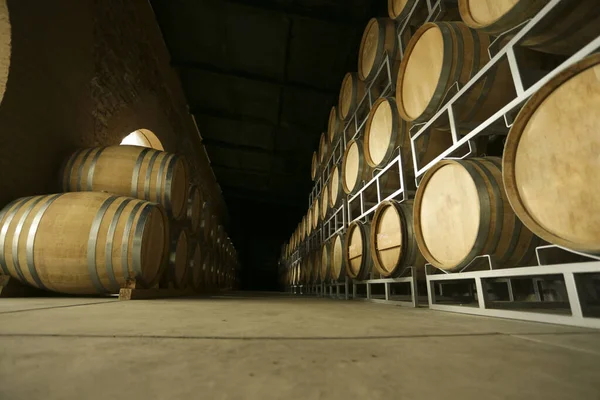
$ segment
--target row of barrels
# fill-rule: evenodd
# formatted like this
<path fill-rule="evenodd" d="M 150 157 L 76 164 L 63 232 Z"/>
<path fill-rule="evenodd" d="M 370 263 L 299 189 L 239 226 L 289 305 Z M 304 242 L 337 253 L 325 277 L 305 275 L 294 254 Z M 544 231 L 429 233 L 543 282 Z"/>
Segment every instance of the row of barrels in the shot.
<path fill-rule="evenodd" d="M 367 86 L 375 77 L 387 55 L 391 62 L 392 76 L 396 81 L 396 96 L 401 116 L 407 121 L 421 122 L 429 120 L 438 109 L 449 87 L 457 82 L 462 86 L 489 61 L 488 50 L 494 36 L 511 30 L 533 17 L 546 5 L 548 1 L 530 0 L 459 0 L 457 11 L 450 8 L 454 2 L 449 2 L 445 12 L 437 17 L 437 21 L 449 23 L 426 23 L 414 32 L 408 44 L 399 43 L 397 34 L 398 24 L 405 19 L 418 0 L 388 0 L 389 18 L 373 18 L 368 22 L 361 41 L 358 60 L 358 72 L 348 72 L 342 82 L 337 106 L 331 108 L 326 132 L 321 135 L 318 148 L 313 154 L 311 166 L 311 177 L 315 181 L 328 160 L 329 154 L 346 125 L 367 93 Z M 599 35 L 600 13 L 594 0 L 564 0 L 528 33 L 520 45 L 541 52 L 564 55 L 571 55 Z M 509 80 L 507 63 L 501 63 L 493 77 L 472 93 L 471 99 L 463 104 L 462 121 L 477 122 L 490 116 L 488 110 L 505 100 L 511 91 L 505 89 Z M 406 47 L 403 58 L 408 59 L 402 66 L 399 48 Z M 370 95 L 377 99 L 376 92 Z"/>
<path fill-rule="evenodd" d="M 535 15 L 547 3 L 538 1 L 489 2 L 478 0 L 460 0 L 458 13 L 446 12 L 447 19 L 459 14 L 463 21 L 442 21 L 424 24 L 418 28 L 408 42 L 401 62 L 393 64 L 397 67 L 395 92 L 390 97 L 378 99 L 369 111 L 363 136 L 347 142 L 341 165 L 330 166 L 326 184 L 315 198 L 284 249 L 284 256 L 296 251 L 302 242 L 340 202 L 341 192 L 351 195 L 362 187 L 361 183 L 370 179 L 377 168 L 385 165 L 400 151 L 407 183 L 412 183 L 414 172 L 409 130 L 412 124 L 427 122 L 448 99 L 445 95 L 453 84 L 465 85 L 489 60 L 488 48 L 495 35 L 518 25 Z M 366 91 L 366 86 L 385 55 L 397 54 L 397 35 L 391 35 L 391 26 L 406 17 L 406 11 L 412 8 L 414 1 L 397 1 L 389 0 L 390 19 L 381 18 L 370 21 L 364 34 L 359 55 L 359 73 L 348 73 L 343 81 L 338 106 L 331 109 L 327 133 L 321 136 L 318 152 L 314 152 L 311 175 L 316 178 L 328 161 L 332 148 Z M 526 37 L 522 44 L 541 51 L 562 54 L 571 54 L 600 33 L 600 12 L 586 0 L 564 0 Z M 516 96 L 507 60 L 503 60 L 490 70 L 486 78 L 474 85 L 467 95 L 452 107 L 459 134 L 486 119 Z M 416 142 L 414 151 L 420 165 L 425 165 L 452 144 L 448 121 L 435 122 L 429 133 Z M 519 48 L 522 57 L 518 60 L 535 70 L 543 63 L 539 53 Z M 397 187 L 398 183 L 394 179 L 379 183 L 384 187 Z"/>
<path fill-rule="evenodd" d="M 503 156 L 439 161 L 424 174 L 413 201 L 398 203 L 391 201 L 383 202 L 376 211 L 371 223 L 352 222 L 343 238 L 334 238 L 344 243 L 342 257 L 348 277 L 364 280 L 371 264 L 384 276 L 392 276 L 407 266 L 419 267 L 426 261 L 439 268 L 449 271 L 460 271 L 480 255 L 490 255 L 497 267 L 525 266 L 535 264 L 535 247 L 547 242 L 590 254 L 600 254 L 600 204 L 594 200 L 600 195 L 600 160 L 598 156 L 600 147 L 600 118 L 595 111 L 600 105 L 600 54 L 593 54 L 576 63 L 553 78 L 527 101 L 518 115 L 507 137 Z M 314 266 L 308 263 L 317 256 L 307 256 L 303 270 L 304 274 L 315 281 Z M 320 257 L 322 274 L 318 279 L 334 279 L 334 275 L 324 273 L 333 267 L 323 265 L 322 249 Z M 330 250 L 330 261 L 336 256 Z"/>
<path fill-rule="evenodd" d="M 64 193 L 20 198 L 5 206 L 0 212 L 0 272 L 36 288 L 70 294 L 114 294 L 130 280 L 135 280 L 142 285 L 153 287 L 161 283 L 180 287 L 208 282 L 221 286 L 230 282 L 235 275 L 236 258 L 235 249 L 210 209 L 210 203 L 203 200 L 201 189 L 191 184 L 186 160 L 179 155 L 136 146 L 112 146 L 80 150 L 72 154 L 63 165 L 60 178 Z"/>

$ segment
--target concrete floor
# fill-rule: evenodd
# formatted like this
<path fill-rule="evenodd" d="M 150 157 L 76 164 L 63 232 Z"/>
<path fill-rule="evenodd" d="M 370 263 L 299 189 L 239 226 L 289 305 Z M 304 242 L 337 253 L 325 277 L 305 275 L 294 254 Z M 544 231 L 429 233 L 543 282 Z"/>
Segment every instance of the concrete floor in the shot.
<path fill-rule="evenodd" d="M 600 331 L 479 317 L 358 302 L 239 294 L 235 296 L 207 299 L 181 299 L 121 302 L 110 299 L 0 299 L 0 400 L 13 400 L 152 399 L 346 399 L 445 399 L 544 399 L 600 399 Z"/>

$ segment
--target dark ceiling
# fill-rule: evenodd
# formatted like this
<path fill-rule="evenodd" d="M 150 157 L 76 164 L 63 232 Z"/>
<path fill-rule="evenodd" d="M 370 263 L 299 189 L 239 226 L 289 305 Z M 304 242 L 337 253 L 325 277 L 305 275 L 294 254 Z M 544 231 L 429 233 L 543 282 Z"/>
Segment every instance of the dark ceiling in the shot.
<path fill-rule="evenodd" d="M 312 185 L 310 178 L 310 160 L 320 135 L 326 128 L 330 106 L 337 103 L 340 84 L 346 72 L 356 70 L 358 48 L 363 29 L 371 16 L 385 15 L 386 0 L 151 0 L 152 4 L 172 58 L 172 64 L 179 72 L 191 112 L 195 116 L 209 156 L 231 214 L 233 239 L 248 241 L 252 232 L 245 217 L 250 213 L 263 215 L 263 230 L 272 232 L 268 239 L 277 242 L 277 248 L 289 236 L 308 206 L 308 195 Z M 274 217 L 264 214 L 275 209 L 283 215 Z M 264 264 L 253 259 L 252 263 Z"/>

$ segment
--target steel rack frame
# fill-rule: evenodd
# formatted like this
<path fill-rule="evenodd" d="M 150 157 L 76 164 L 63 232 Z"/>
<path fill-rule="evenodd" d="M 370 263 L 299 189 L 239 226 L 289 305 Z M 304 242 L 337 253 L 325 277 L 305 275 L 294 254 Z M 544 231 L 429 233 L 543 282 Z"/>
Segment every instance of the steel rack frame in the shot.
<path fill-rule="evenodd" d="M 357 280 L 352 280 L 352 300 L 367 301 L 377 303 L 403 306 L 415 308 L 425 304 L 424 298 L 420 299 L 418 284 L 419 279 L 414 267 L 407 267 L 404 271 L 401 277 L 395 278 L 390 278 L 370 279 L 361 281 Z M 410 300 L 393 300 L 391 294 L 391 285 L 397 283 L 406 283 L 410 285 Z M 384 298 L 377 298 L 372 295 L 372 285 L 384 285 Z M 358 286 L 366 285 L 366 296 L 363 297 L 358 294 Z"/>
<path fill-rule="evenodd" d="M 584 275 L 595 274 L 600 275 L 600 257 L 585 254 L 554 245 L 546 245 L 535 248 L 539 266 L 496 269 L 492 257 L 485 255 L 476 258 L 460 272 L 452 273 L 438 269 L 430 264 L 426 264 L 426 276 L 429 308 L 435 310 L 502 318 L 600 329 L 600 319 L 589 311 L 589 306 L 583 303 L 580 296 Z M 474 283 L 474 290 L 470 289 L 471 295 L 476 296 L 477 303 L 464 305 L 452 304 L 442 304 L 440 299 L 444 296 L 443 287 L 444 283 Z M 567 304 L 545 301 L 540 291 L 538 283 L 549 277 L 563 279 L 568 300 Z M 549 265 L 545 265 L 541 252 L 553 247 L 571 253 L 589 258 L 590 262 L 580 262 Z M 532 281 L 536 301 L 519 302 L 515 300 L 513 283 L 514 279 L 528 279 Z M 488 291 L 489 283 L 503 283 L 507 285 L 508 302 L 497 302 L 490 298 Z M 478 259 L 486 261 L 484 270 L 468 271 Z M 435 284 L 439 285 L 437 294 Z"/>
<path fill-rule="evenodd" d="M 497 135 L 498 131 L 486 132 L 491 125 L 503 119 L 506 129 L 510 128 L 513 123 L 513 116 L 524 103 L 530 97 L 553 78 L 566 69 L 600 48 L 600 37 L 596 38 L 551 71 L 526 88 L 523 81 L 522 72 L 516 57 L 515 49 L 526 35 L 556 7 L 562 0 L 551 0 L 534 18 L 509 32 L 517 32 L 504 47 L 500 49 L 482 69 L 468 82 L 462 88 L 455 82 L 454 89 L 445 95 L 450 98 L 427 123 L 413 125 L 411 129 L 415 133 L 411 138 L 411 149 L 413 156 L 413 166 L 415 173 L 415 182 L 417 186 L 425 172 L 441 160 L 447 158 L 462 159 L 473 155 L 475 147 L 473 141 L 478 136 L 493 133 Z M 459 137 L 453 110 L 453 105 L 461 100 L 462 96 L 466 93 L 504 59 L 508 61 L 510 73 L 512 78 L 516 94 L 515 98 L 464 136 Z M 441 118 L 448 118 L 450 126 L 450 132 L 453 144 L 427 164 L 419 167 L 419 159 L 415 144 L 420 137 L 427 134 L 429 129 Z M 504 36 L 499 36 L 490 46 L 488 50 L 491 56 L 492 51 Z M 451 156 L 466 146 L 470 147 L 466 154 L 456 157 Z"/>
<path fill-rule="evenodd" d="M 330 297 L 330 298 L 348 300 L 350 297 L 350 280 L 346 277 L 342 282 L 334 281 L 324 282 L 324 292 L 323 296 Z M 341 292 L 343 288 L 343 294 Z"/>

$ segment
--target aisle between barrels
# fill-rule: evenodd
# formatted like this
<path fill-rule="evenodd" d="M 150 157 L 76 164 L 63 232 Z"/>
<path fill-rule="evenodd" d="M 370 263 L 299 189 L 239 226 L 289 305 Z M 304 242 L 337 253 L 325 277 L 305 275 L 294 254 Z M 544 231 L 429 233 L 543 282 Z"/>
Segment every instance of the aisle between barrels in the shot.
<path fill-rule="evenodd" d="M 0 398 L 13 400 L 39 398 L 54 399 L 103 399 L 109 397 L 135 399 L 196 398 L 217 399 L 384 399 L 427 399 L 441 396 L 445 398 L 530 399 L 598 398 L 600 394 L 600 332 L 584 329 L 462 315 L 365 303 L 242 293 L 229 296 L 131 302 L 88 298 L 2 299 L 0 303 Z"/>

